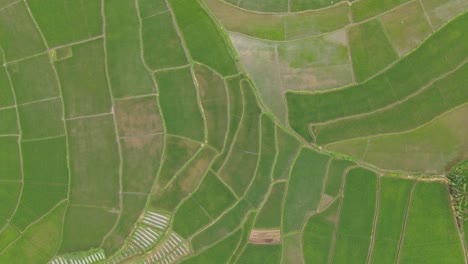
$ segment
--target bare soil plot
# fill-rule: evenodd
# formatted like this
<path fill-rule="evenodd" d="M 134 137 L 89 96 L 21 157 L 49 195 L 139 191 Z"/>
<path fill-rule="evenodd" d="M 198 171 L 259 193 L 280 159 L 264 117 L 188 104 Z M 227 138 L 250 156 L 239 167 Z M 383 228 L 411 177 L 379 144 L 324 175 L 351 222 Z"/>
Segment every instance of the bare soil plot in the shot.
<path fill-rule="evenodd" d="M 444 1 L 432 0 L 421 0 L 426 13 L 430 20 L 434 30 L 458 15 L 464 13 L 468 8 L 468 2 L 461 0 L 448 0 Z"/>
<path fill-rule="evenodd" d="M 280 244 L 281 242 L 281 233 L 280 229 L 268 230 L 257 230 L 253 229 L 250 233 L 249 238 L 249 242 L 256 244 Z"/>

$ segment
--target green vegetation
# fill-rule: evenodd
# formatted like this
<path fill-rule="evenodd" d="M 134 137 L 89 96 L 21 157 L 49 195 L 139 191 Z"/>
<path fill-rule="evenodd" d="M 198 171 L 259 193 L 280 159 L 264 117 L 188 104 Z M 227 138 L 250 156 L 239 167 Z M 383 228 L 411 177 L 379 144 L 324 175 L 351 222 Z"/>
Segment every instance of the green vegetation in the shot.
<path fill-rule="evenodd" d="M 332 160 L 328 168 L 327 177 L 327 179 L 324 192 L 329 195 L 333 197 L 337 196 L 341 190 L 342 182 L 344 179 L 346 171 L 350 166 L 354 165 L 354 163 L 346 160 L 332 159 Z"/>
<path fill-rule="evenodd" d="M 240 0 L 238 6 L 240 7 L 249 10 L 251 10 L 263 12 L 287 12 L 288 10 L 288 0 Z"/>
<path fill-rule="evenodd" d="M 61 100 L 59 98 L 30 104 L 29 104 L 18 107 L 19 117 L 22 134 L 22 140 L 25 140 L 39 138 L 54 137 L 64 135 L 63 113 Z"/>
<path fill-rule="evenodd" d="M 309 148 L 302 148 L 298 155 L 291 172 L 290 179 L 288 184 L 287 193 L 284 206 L 283 227 L 283 232 L 287 233 L 300 230 L 305 221 L 307 213 L 316 210 L 319 204 L 323 181 L 325 177 L 327 164 L 329 157 Z"/>
<path fill-rule="evenodd" d="M 236 263 L 256 264 L 257 263 L 280 263 L 282 250 L 282 245 L 257 245 L 248 243 L 247 245 L 239 258 Z"/>
<path fill-rule="evenodd" d="M 468 181 L 468 161 L 465 160 L 454 167 L 450 172 L 447 177 L 449 182 L 449 188 L 452 199 L 453 206 L 455 210 L 456 216 L 459 226 L 463 227 L 465 222 L 468 218 L 468 212 L 466 209 L 468 206 L 468 198 L 466 189 Z"/>
<path fill-rule="evenodd" d="M 385 0 L 381 1 L 367 0 L 362 0 L 352 4 L 351 7 L 353 21 L 357 22 L 365 20 L 384 12 L 387 10 L 390 10 L 409 1 L 410 0 Z"/>
<path fill-rule="evenodd" d="M 296 157 L 300 147 L 300 143 L 296 137 L 291 134 L 287 132 L 282 128 L 276 125 L 276 145 L 277 149 L 276 152 L 277 154 L 273 172 L 273 180 L 283 179 L 287 179 L 289 177 L 289 173 L 292 164 Z"/>
<path fill-rule="evenodd" d="M 317 9 L 324 8 L 339 2 L 343 0 L 332 1 L 324 0 L 291 0 L 291 11 L 300 11 L 312 9 Z"/>
<path fill-rule="evenodd" d="M 18 137 L 0 137 L 0 148 L 5 151 L 0 152 L 0 180 L 5 181 L 18 181 L 22 179 L 22 170 L 20 161 L 21 159 L 19 151 Z"/>
<path fill-rule="evenodd" d="M 283 202 L 286 191 L 286 183 L 281 182 L 273 185 L 265 203 L 263 205 L 261 209 L 258 213 L 255 223 L 255 228 L 261 229 L 281 228 L 281 223 L 283 207 Z"/>
<path fill-rule="evenodd" d="M 390 41 L 386 36 L 380 21 L 374 20 L 362 24 L 351 27 L 348 32 L 351 55 L 356 82 L 361 82 L 367 79 L 377 73 L 392 62 L 399 58 Z"/>
<path fill-rule="evenodd" d="M 193 81 L 190 68 L 183 68 L 183 69 L 164 71 L 156 73 L 156 77 L 158 85 L 159 96 L 158 96 L 163 118 L 167 133 L 184 137 L 198 141 L 203 142 L 205 137 L 204 132 L 204 121 L 197 100 L 197 89 Z"/>
<path fill-rule="evenodd" d="M 204 210 L 201 206 L 193 197 L 190 197 L 186 200 L 185 200 L 177 210 L 174 216 L 174 220 L 173 227 L 174 231 L 180 235 L 186 238 L 195 233 L 199 229 L 209 223 L 211 219 Z"/>

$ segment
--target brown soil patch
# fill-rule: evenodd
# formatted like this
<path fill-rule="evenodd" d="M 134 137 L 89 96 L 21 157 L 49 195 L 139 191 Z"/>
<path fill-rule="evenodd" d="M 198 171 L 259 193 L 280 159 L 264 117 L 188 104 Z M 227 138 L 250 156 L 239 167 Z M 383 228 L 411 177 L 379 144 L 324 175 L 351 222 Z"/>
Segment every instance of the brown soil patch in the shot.
<path fill-rule="evenodd" d="M 334 197 L 331 196 L 326 194 L 323 194 L 321 197 L 320 204 L 319 202 L 318 210 L 321 211 L 334 200 Z"/>
<path fill-rule="evenodd" d="M 249 237 L 249 242 L 256 244 L 280 244 L 281 242 L 281 233 L 279 229 L 273 229 L 271 230 L 252 230 Z"/>

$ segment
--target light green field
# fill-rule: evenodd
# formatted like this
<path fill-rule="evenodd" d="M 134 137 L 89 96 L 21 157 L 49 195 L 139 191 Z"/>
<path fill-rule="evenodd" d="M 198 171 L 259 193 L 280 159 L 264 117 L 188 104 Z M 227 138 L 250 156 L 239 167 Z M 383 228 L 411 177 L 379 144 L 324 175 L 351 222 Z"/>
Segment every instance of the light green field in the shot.
<path fill-rule="evenodd" d="M 230 256 L 234 250 L 242 234 L 241 229 L 239 229 L 227 237 L 216 244 L 197 255 L 186 260 L 181 262 L 187 264 L 207 264 L 211 263 L 213 264 L 222 263 L 226 263 Z"/>
<path fill-rule="evenodd" d="M 395 47 L 399 51 L 400 56 L 407 53 L 415 47 L 432 32 L 431 27 L 425 16 L 423 8 L 420 4 L 420 2 L 411 2 L 396 9 L 386 14 L 382 15 L 381 22 L 390 39 Z"/>
<path fill-rule="evenodd" d="M 9 64 L 7 68 L 10 74 L 11 79 L 15 94 L 17 103 L 21 104 L 46 99 L 59 96 L 59 89 L 57 79 L 52 67 L 51 63 L 47 54 L 42 55 L 25 60 Z"/>
<path fill-rule="evenodd" d="M 385 135 L 346 141 L 339 143 L 328 145 L 327 149 L 337 152 L 345 153 L 360 160 L 373 164 L 385 169 L 413 171 L 417 172 L 440 173 L 446 169 L 447 165 L 458 159 L 462 159 L 467 156 L 468 144 L 465 136 L 468 132 L 468 127 L 464 121 L 468 109 L 468 105 L 463 105 L 412 131 L 391 135 Z"/>
<path fill-rule="evenodd" d="M 113 230 L 106 238 L 103 242 L 102 246 L 106 253 L 110 255 L 116 252 L 123 244 L 125 240 L 130 234 L 135 223 L 138 219 L 143 208 L 144 208 L 147 197 L 143 195 L 135 194 L 124 194 L 122 198 L 123 202 L 122 211 L 119 219 L 117 224 Z"/>
<path fill-rule="evenodd" d="M 214 223 L 200 233 L 193 237 L 191 241 L 191 245 L 194 250 L 198 251 L 202 249 L 210 246 L 214 244 L 218 241 L 228 236 L 228 234 L 235 230 L 240 224 L 247 213 L 251 206 L 245 199 L 242 199 L 233 207 Z"/>
<path fill-rule="evenodd" d="M 96 40 L 77 45 L 71 47 L 73 54 L 69 59 L 54 62 L 59 76 L 65 107 L 65 113 L 66 117 L 76 117 L 104 113 L 109 113 L 111 109 L 111 104 L 110 91 L 108 87 L 108 83 L 105 70 L 104 49 L 102 40 Z"/>
<path fill-rule="evenodd" d="M 392 9 L 410 1 L 408 0 L 385 0 L 381 1 L 367 0 L 362 0 L 352 4 L 351 7 L 353 21 L 356 22 L 362 21 L 384 12 Z"/>
<path fill-rule="evenodd" d="M 208 216 L 197 200 L 191 197 L 184 201 L 176 211 L 174 217 L 173 230 L 183 237 L 187 238 L 194 233 L 199 229 L 207 224 L 212 220 L 209 215 Z"/>
<path fill-rule="evenodd" d="M 351 53 L 351 58 L 353 66 L 355 78 L 356 82 L 361 82 L 376 74 L 398 58 L 398 55 L 393 47 L 384 30 L 380 21 L 376 20 L 372 20 L 363 24 L 351 27 L 347 32 L 349 40 L 349 46 Z"/>
<path fill-rule="evenodd" d="M 258 213 L 255 223 L 255 229 L 265 229 L 280 228 L 281 224 L 284 197 L 286 192 L 286 184 L 281 182 L 273 185 L 269 194 L 266 198 L 267 199 Z"/>
<path fill-rule="evenodd" d="M 18 181 L 22 179 L 22 170 L 20 162 L 19 148 L 20 148 L 18 141 L 18 137 L 13 136 L 11 137 L 0 137 L 0 148 L 5 151 L 0 152 L 0 180 L 5 181 Z"/>
<path fill-rule="evenodd" d="M 276 125 L 276 139 L 277 155 L 272 176 L 274 180 L 285 179 L 289 178 L 289 173 L 292 164 L 299 150 L 300 143 L 296 137 L 291 134 L 287 132 L 282 128 Z"/>
<path fill-rule="evenodd" d="M 118 207 L 119 201 L 118 193 L 119 187 L 119 162 L 118 147 L 115 134 L 113 121 L 111 115 L 106 115 L 101 117 L 87 118 L 67 121 L 68 148 L 70 160 L 70 171 L 71 175 L 70 190 L 70 200 L 72 204 L 85 205 L 112 208 Z"/>
<path fill-rule="evenodd" d="M 20 238 L 16 240 L 4 251 L 0 255 L 0 262 L 9 263 L 44 263 L 49 261 L 56 253 L 60 245 L 62 232 L 63 217 L 67 207 L 65 202 L 62 202 L 45 216 L 25 230 Z"/>
<path fill-rule="evenodd" d="M 192 196 L 194 200 L 195 200 L 201 205 L 208 215 L 210 217 L 214 219 L 215 218 L 222 214 L 222 212 L 226 210 L 236 202 L 236 198 L 234 195 L 220 179 L 210 170 L 205 176 L 203 180 L 197 190 Z"/>
<path fill-rule="evenodd" d="M 304 228 L 303 233 L 302 246 L 304 254 L 304 259 L 306 263 L 327 263 L 329 258 L 330 249 L 332 244 L 333 235 L 338 218 L 337 214 L 338 212 L 339 201 L 335 201 L 330 207 L 318 215 L 314 215 L 309 218 Z"/>
<path fill-rule="evenodd" d="M 193 59 L 210 67 L 222 75 L 225 76 L 236 74 L 238 70 L 232 55 L 230 49 L 226 44 L 225 36 L 213 22 L 211 18 L 207 15 L 206 11 L 198 1 L 184 0 L 170 0 L 169 2 L 172 8 L 178 25 L 185 41 L 187 47 Z M 211 41 L 206 42 L 206 38 Z"/>
<path fill-rule="evenodd" d="M 34 22 L 28 12 L 25 2 L 21 1 L 22 2 L 15 2 L 0 9 L 0 24 L 5 25 L 0 28 L 0 41 L 3 54 L 6 62 L 24 58 L 30 56 L 40 53 L 45 51 L 46 48 L 40 34 L 34 24 Z"/>
<path fill-rule="evenodd" d="M 158 99 L 167 133 L 189 138 L 200 142 L 204 142 L 204 123 L 197 99 L 197 89 L 193 81 L 190 68 L 183 68 L 183 69 L 159 72 L 155 74 L 157 81 L 159 94 Z"/>
<path fill-rule="evenodd" d="M 282 245 L 257 245 L 248 243 L 239 259 L 238 259 L 236 263 L 256 264 L 257 263 L 280 263 L 282 250 Z"/>
<path fill-rule="evenodd" d="M 179 37 L 174 27 L 173 18 L 169 12 L 162 12 L 144 19 L 142 22 L 142 41 L 144 58 L 148 66 L 153 70 L 181 66 L 187 64 L 187 60 L 183 46 L 182 41 Z"/>
<path fill-rule="evenodd" d="M 380 180 L 379 206 L 376 226 L 375 237 L 371 259 L 372 262 L 381 263 L 394 263 L 397 257 L 399 244 L 402 235 L 410 198 L 412 189 L 415 183 L 416 182 L 406 179 L 402 179 L 386 177 L 382 177 Z"/>
<path fill-rule="evenodd" d="M 420 0 L 425 9 L 433 27 L 435 29 L 441 26 L 459 14 L 465 12 L 468 8 L 468 4 L 466 1 L 456 0 L 436 1 L 438 0 Z"/>
<path fill-rule="evenodd" d="M 463 262 L 463 251 L 460 239 L 454 219 L 452 215 L 449 199 L 447 192 L 447 186 L 441 182 L 429 182 L 427 183 L 418 183 L 414 188 L 411 202 L 406 223 L 405 233 L 402 244 L 399 259 L 400 263 L 459 263 Z M 426 209 L 429 203 L 431 206 L 431 210 Z"/>
<path fill-rule="evenodd" d="M 165 143 L 163 158 L 161 162 L 161 167 L 158 175 L 156 189 L 160 188 L 164 188 L 179 170 L 195 155 L 200 148 L 200 144 L 187 139 L 182 138 L 168 135 L 166 135 L 164 141 L 164 145 Z"/>
<path fill-rule="evenodd" d="M 220 76 L 205 66 L 197 64 L 194 68 L 194 71 L 198 86 L 201 104 L 203 108 L 205 119 L 206 117 L 208 140 L 208 144 L 220 152 L 223 148 L 229 122 L 228 96 L 224 81 Z"/>
<path fill-rule="evenodd" d="M 287 233 L 300 230 L 306 219 L 305 218 L 308 212 L 317 210 L 321 194 L 323 181 L 325 177 L 327 164 L 329 157 L 309 148 L 302 148 L 294 163 L 291 173 L 287 189 L 287 194 L 285 199 L 283 217 L 283 232 Z"/>
<path fill-rule="evenodd" d="M 326 8 L 327 7 L 342 1 L 342 0 L 331 1 L 325 0 L 291 0 L 291 11 L 300 11 L 314 9 Z"/>
<path fill-rule="evenodd" d="M 240 87 L 243 77 L 242 75 L 232 78 L 226 79 L 227 93 L 229 109 L 228 110 L 229 123 L 223 150 L 220 155 L 218 155 L 213 164 L 211 168 L 215 171 L 219 171 L 220 168 L 224 163 L 230 152 L 230 147 L 231 147 L 240 124 L 243 112 L 243 102 L 242 93 Z"/>
<path fill-rule="evenodd" d="M 10 222 L 21 230 L 44 215 L 61 201 L 67 198 L 69 179 L 69 173 L 67 168 L 66 149 L 65 137 L 21 143 L 22 161 L 23 185 L 21 199 L 19 199 L 18 207 L 16 213 Z"/>
<path fill-rule="evenodd" d="M 83 251 L 87 250 L 91 247 L 99 247 L 104 236 L 110 231 L 118 217 L 117 213 L 107 209 L 101 208 L 72 205 L 68 207 L 65 217 L 63 232 L 62 237 L 62 241 L 59 252 L 60 253 Z"/>
<path fill-rule="evenodd" d="M 325 186 L 324 193 L 333 197 L 337 196 L 341 190 L 342 182 L 345 177 L 346 170 L 355 163 L 345 160 L 333 159 L 329 165 L 327 173 L 327 178 Z"/>
<path fill-rule="evenodd" d="M 338 221 L 338 229 L 336 235 L 336 240 L 332 257 L 332 263 L 361 263 L 366 261 L 369 248 L 375 210 L 376 208 L 377 176 L 374 172 L 361 168 L 350 170 L 346 176 L 346 183 L 344 189 L 343 200 Z"/>
<path fill-rule="evenodd" d="M 2 231 L 0 231 L 0 250 L 3 250 L 9 245 L 16 239 L 18 238 L 20 234 L 16 229 L 16 228 L 11 225 L 12 224 L 7 224 L 7 225 L 3 227 Z M 18 194 L 19 192 L 19 187 L 18 189 Z"/>
<path fill-rule="evenodd" d="M 60 98 L 28 104 L 18 107 L 19 117 L 22 135 L 22 140 L 25 140 L 37 138 L 54 137 L 64 135 L 63 113 L 62 104 Z"/>
<path fill-rule="evenodd" d="M 247 82 L 243 82 L 241 87 L 242 91 L 244 105 L 243 110 L 243 114 L 236 137 L 229 155 L 223 167 L 218 174 L 221 179 L 235 192 L 237 196 L 242 196 L 246 190 L 251 180 L 255 174 L 255 170 L 259 154 L 260 145 L 260 141 L 259 137 L 260 133 L 260 116 L 261 110 L 257 104 L 255 96 L 253 93 L 252 88 Z"/>
<path fill-rule="evenodd" d="M 107 64 L 112 91 L 115 98 L 119 98 L 152 93 L 155 89 L 150 73 L 146 70 L 140 49 L 140 29 L 139 20 L 134 2 L 128 1 L 113 1 L 105 3 L 104 8 L 106 28 L 105 36 L 106 38 Z M 140 0 L 140 11 L 147 10 Z M 157 3 L 161 3 L 164 1 L 151 1 Z"/>
<path fill-rule="evenodd" d="M 101 2 L 97 1 L 89 1 L 81 2 L 70 0 L 61 1 L 59 0 L 33 0 L 27 2 L 30 9 L 45 38 L 50 46 L 62 45 L 68 43 L 87 39 L 102 34 Z"/>
<path fill-rule="evenodd" d="M 260 139 L 261 137 L 260 152 L 257 167 L 253 181 L 247 194 L 246 195 L 246 199 L 255 207 L 259 207 L 260 204 L 264 199 L 268 191 L 271 180 L 271 175 L 276 153 L 275 144 L 275 125 L 270 117 L 264 114 L 263 114 L 260 121 L 261 125 L 261 130 Z"/>

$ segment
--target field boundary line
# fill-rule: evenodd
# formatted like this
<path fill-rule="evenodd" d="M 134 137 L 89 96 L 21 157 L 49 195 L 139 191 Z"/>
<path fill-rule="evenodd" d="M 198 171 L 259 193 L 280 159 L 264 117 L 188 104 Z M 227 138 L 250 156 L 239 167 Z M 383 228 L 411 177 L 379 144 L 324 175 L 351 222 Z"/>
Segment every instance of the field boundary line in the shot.
<path fill-rule="evenodd" d="M 159 135 L 163 135 L 166 133 L 162 132 L 157 132 L 153 133 L 145 134 L 131 135 L 125 136 L 121 136 L 118 138 L 122 140 L 135 138 L 150 137 Z"/>
<path fill-rule="evenodd" d="M 377 185 L 376 200 L 376 204 L 373 222 L 373 225 L 371 233 L 370 243 L 368 251 L 367 259 L 366 264 L 371 264 L 372 262 L 371 261 L 373 253 L 374 246 L 376 238 L 376 236 L 377 224 L 379 219 L 380 213 L 379 215 L 380 205 L 380 201 L 381 195 L 380 197 L 381 190 L 382 178 L 383 176 L 379 174 L 376 174 L 377 178 Z"/>
<path fill-rule="evenodd" d="M 172 71 L 179 70 L 191 67 L 192 65 L 193 64 L 189 63 L 187 64 L 186 64 L 178 66 L 168 67 L 157 69 L 151 72 L 155 73 L 159 73 L 161 72 Z"/>
<path fill-rule="evenodd" d="M 0 134 L 0 137 L 18 137 L 21 135 L 19 134 Z"/>
<path fill-rule="evenodd" d="M 142 21 L 150 18 L 158 16 L 167 12 L 170 12 L 168 11 L 170 10 L 166 9 L 162 11 L 160 11 L 158 12 L 149 16 L 143 18 L 143 16 L 141 19 Z"/>
<path fill-rule="evenodd" d="M 122 101 L 136 99 L 144 98 L 149 97 L 156 97 L 160 94 L 156 93 L 152 93 L 148 94 L 144 94 L 132 96 L 128 96 L 116 98 L 113 100 L 118 101 Z"/>
<path fill-rule="evenodd" d="M 35 142 L 45 140 L 55 139 L 63 137 L 66 137 L 66 134 L 60 134 L 60 135 L 45 137 L 36 138 L 26 139 L 21 140 L 21 142 L 25 143 L 30 142 Z"/>
<path fill-rule="evenodd" d="M 11 109 L 12 108 L 16 108 L 17 106 L 15 103 L 14 105 L 2 107 L 0 107 L 0 111 L 5 110 Z"/>
<path fill-rule="evenodd" d="M 101 39 L 101 38 L 104 39 L 104 32 L 103 34 L 95 36 L 89 38 L 76 41 L 65 44 L 60 45 L 49 48 L 48 47 L 48 51 L 51 51 L 63 48 L 77 45 L 82 44 L 96 40 Z"/>
<path fill-rule="evenodd" d="M 144 195 L 144 196 L 148 195 L 148 193 L 138 192 L 127 191 L 123 191 L 122 194 L 127 195 Z"/>
<path fill-rule="evenodd" d="M 274 121 L 274 137 L 275 151 L 275 155 L 274 160 L 272 165 L 272 169 L 270 173 L 270 185 L 271 185 L 275 184 L 275 180 L 274 177 L 276 169 L 276 165 L 278 160 L 280 149 L 279 150 L 278 136 L 278 132 L 279 126 Z"/>
<path fill-rule="evenodd" d="M 401 233 L 400 234 L 400 238 L 398 242 L 397 253 L 396 260 L 394 261 L 398 264 L 400 263 L 400 258 L 401 252 L 403 245 L 405 237 L 406 232 L 406 228 L 409 216 L 409 211 L 411 206 L 413 193 L 415 188 L 418 183 L 418 181 L 414 181 L 414 182 L 411 188 L 407 203 L 407 206 L 405 212 L 405 217 Z"/>
<path fill-rule="evenodd" d="M 192 81 L 194 84 L 196 95 L 197 103 L 199 110 L 200 113 L 202 117 L 203 123 L 204 143 L 208 145 L 209 134 L 207 120 L 206 118 L 200 93 L 200 89 L 198 81 L 196 77 L 195 71 L 194 69 L 194 65 L 193 63 L 190 67 L 190 71 L 192 79 Z"/>
<path fill-rule="evenodd" d="M 0 8 L 0 11 L 3 11 L 4 9 L 9 8 L 9 7 L 17 4 L 23 1 L 21 0 L 17 0 L 4 6 Z"/>
<path fill-rule="evenodd" d="M 323 146 L 326 150 L 328 146 L 345 142 L 355 140 L 362 139 L 375 138 L 383 136 L 387 136 L 396 135 L 412 132 L 423 127 L 424 126 L 435 121 L 440 118 L 444 115 L 452 112 L 468 105 L 468 101 L 467 101 L 448 110 L 439 114 L 428 121 L 422 124 L 410 129 L 396 132 L 385 133 L 373 134 L 375 135 L 362 136 L 351 138 L 336 141 L 328 143 Z M 389 170 L 379 169 L 382 171 L 387 171 Z"/>
<path fill-rule="evenodd" d="M 435 30 L 431 20 L 430 21 L 429 15 L 428 15 L 424 5 L 422 1 L 420 0 L 418 0 L 419 4 L 421 7 L 423 11 L 425 17 L 431 29 L 432 34 Z"/>
<path fill-rule="evenodd" d="M 100 247 L 103 247 L 104 244 L 117 227 L 123 213 L 123 193 L 122 195 L 123 187 L 123 163 L 124 161 L 122 151 L 118 126 L 118 123 L 116 119 L 115 106 L 115 101 L 113 93 L 111 79 L 109 73 L 108 58 L 107 45 L 106 30 L 106 26 L 105 1 L 101 0 L 101 10 L 100 10 L 102 29 L 102 45 L 104 53 L 104 62 L 105 74 L 107 82 L 107 86 L 112 106 L 111 111 L 113 123 L 113 128 L 115 135 L 115 141 L 117 145 L 117 148 L 119 159 L 118 176 L 119 174 L 118 182 L 119 186 L 118 190 L 119 202 L 119 208 L 118 215 L 113 225 L 108 232 L 102 239 L 101 242 Z"/>
<path fill-rule="evenodd" d="M 96 118 L 111 115 L 113 115 L 113 112 L 109 112 L 107 113 L 103 113 L 90 115 L 86 115 L 75 117 L 71 117 L 63 119 L 66 121 L 70 121 L 83 119 L 92 118 Z"/>
<path fill-rule="evenodd" d="M 21 200 L 23 196 L 23 191 L 25 183 L 24 180 L 24 172 L 23 157 L 21 145 L 21 141 L 23 136 L 23 133 L 21 129 L 18 107 L 15 107 L 17 128 L 20 135 L 17 137 L 17 141 L 19 157 L 20 170 L 21 182 L 21 186 L 16 203 L 16 205 L 14 209 L 11 213 L 9 217 L 7 222 L 10 223 L 10 219 L 14 217 L 19 207 Z M 10 73 L 7 67 L 5 67 L 5 72 L 7 76 L 8 82 L 9 83 L 13 99 L 15 105 L 17 105 L 17 99 L 16 94 L 13 83 L 11 79 Z M 3 61 L 5 61 L 5 54 L 3 49 L 0 45 L 0 51 Z M 0 254 L 7 248 L 4 248 L 0 253 Z"/>
<path fill-rule="evenodd" d="M 390 109 L 407 101 L 412 98 L 417 96 L 423 92 L 428 88 L 434 84 L 435 82 L 440 81 L 445 78 L 454 73 L 464 66 L 468 62 L 468 58 L 464 60 L 454 68 L 432 79 L 428 82 L 412 93 L 399 100 L 393 102 L 383 107 L 367 112 L 357 114 L 349 115 L 333 119 L 328 120 L 323 122 L 309 123 L 309 126 L 323 126 L 331 124 L 340 122 L 345 120 L 358 118 L 382 112 Z"/>
<path fill-rule="evenodd" d="M 231 105 L 228 84 L 226 78 L 223 78 L 223 82 L 224 90 L 226 94 L 226 112 L 227 124 L 223 141 L 223 145 L 221 150 L 220 151 L 220 157 L 226 151 L 228 143 L 228 137 L 230 133 L 228 132 L 230 131 L 232 118 L 231 117 Z"/>
<path fill-rule="evenodd" d="M 350 43 L 349 32 L 350 31 L 346 28 L 344 28 L 344 30 L 346 38 L 346 44 L 348 59 L 351 70 L 352 83 L 353 85 L 357 84 L 355 74 L 354 66 L 352 58 Z M 348 20 L 352 21 L 351 7 L 348 10 Z M 348 84 L 347 87 L 352 85 Z"/>
<path fill-rule="evenodd" d="M 61 97 L 59 96 L 54 96 L 56 97 L 51 97 L 47 98 L 34 101 L 32 101 L 24 103 L 17 105 L 18 107 L 22 106 L 26 106 L 32 104 L 43 102 L 51 101 L 57 99 L 61 99 Z"/>
<path fill-rule="evenodd" d="M 192 163 L 192 161 L 196 159 L 197 156 L 201 153 L 204 148 L 203 146 L 200 146 L 190 159 L 187 160 L 180 168 L 180 169 L 175 172 L 172 177 L 166 184 L 166 185 L 159 187 L 161 188 L 157 191 L 161 191 L 167 189 L 178 177 L 181 172 L 186 168 L 187 168 L 190 163 Z"/>
<path fill-rule="evenodd" d="M 81 204 L 73 203 L 70 201 L 69 207 L 77 207 L 88 208 L 99 209 L 109 211 L 115 211 L 115 208 L 108 207 L 102 206 L 91 205 L 85 204 Z"/>
<path fill-rule="evenodd" d="M 220 177 L 219 176 L 217 172 L 216 172 L 211 168 L 208 170 L 211 171 L 223 184 L 223 185 L 227 187 L 237 200 L 238 201 L 241 199 L 238 196 L 230 186 Z"/>

